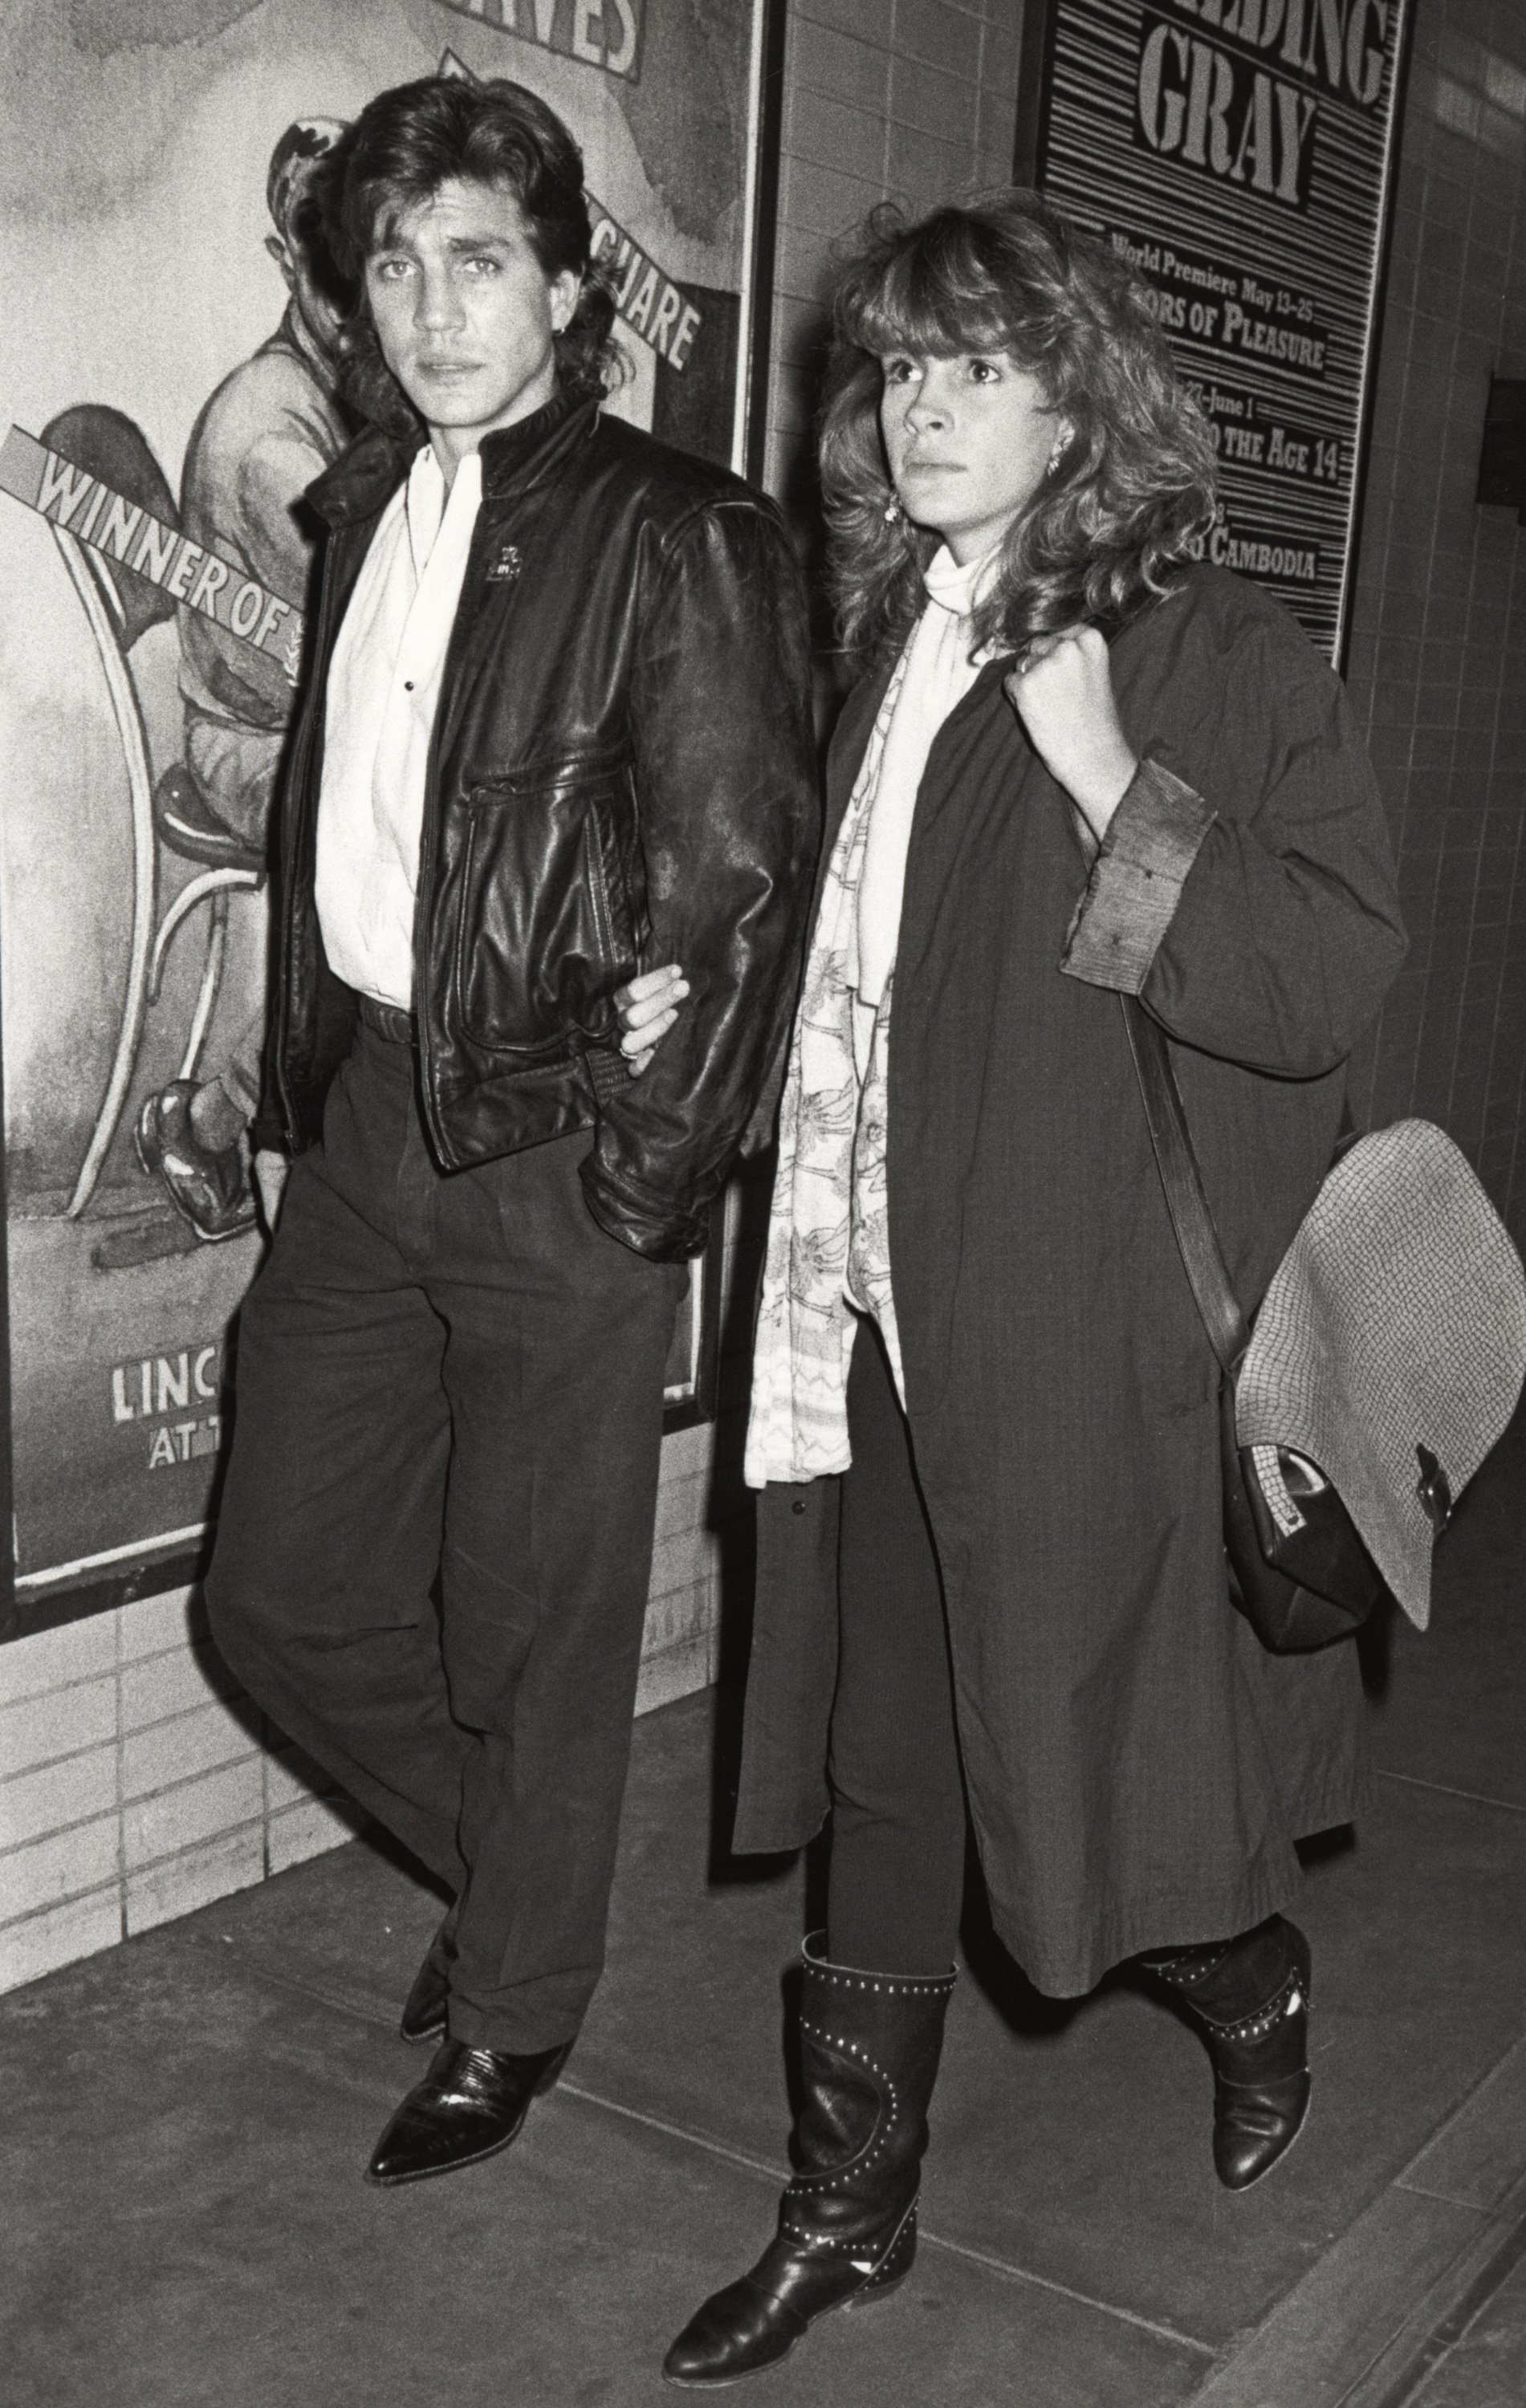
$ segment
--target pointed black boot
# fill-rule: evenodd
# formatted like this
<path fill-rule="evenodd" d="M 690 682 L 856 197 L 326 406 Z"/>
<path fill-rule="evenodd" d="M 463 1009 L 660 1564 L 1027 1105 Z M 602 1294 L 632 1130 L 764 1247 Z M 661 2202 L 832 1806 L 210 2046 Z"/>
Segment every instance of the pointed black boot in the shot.
<path fill-rule="evenodd" d="M 927 2144 L 927 2110 L 938 2068 L 945 2013 L 956 1977 L 888 1976 L 832 1965 L 812 1949 L 825 1935 L 812 1934 L 803 1947 L 800 2042 L 803 2100 L 796 2134 L 797 2172 L 783 2196 L 779 2231 L 750 2273 L 713 2295 L 701 2306 L 669 2351 L 662 2372 L 673 2384 L 693 2386 L 727 2384 L 778 2362 L 823 2313 L 883 2297 L 904 2278 L 914 2259 L 920 2165 Z"/>
<path fill-rule="evenodd" d="M 424 2079 L 407 2094 L 386 2127 L 370 2158 L 366 2179 L 372 2184 L 389 2186 L 432 2177 L 477 2163 L 509 2146 L 519 2135 L 533 2100 L 554 2086 L 570 2052 L 571 2042 L 548 2051 L 525 2055 L 475 2048 L 447 2039 L 433 2057 Z"/>
<path fill-rule="evenodd" d="M 1290 2147 L 1306 2119 L 1310 2092 L 1308 2047 L 1311 1954 L 1306 1935 L 1286 1918 L 1275 1915 L 1225 1945 L 1144 1959 L 1189 2008 L 1206 2039 L 1215 2072 L 1214 2159 L 1219 2181 L 1232 2190 L 1243 2190 L 1262 2178 Z"/>

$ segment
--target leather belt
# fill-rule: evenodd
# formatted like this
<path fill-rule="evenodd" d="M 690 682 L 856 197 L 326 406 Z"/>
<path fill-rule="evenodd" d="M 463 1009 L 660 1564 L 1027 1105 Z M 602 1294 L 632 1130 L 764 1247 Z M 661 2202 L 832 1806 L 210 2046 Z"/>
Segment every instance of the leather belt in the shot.
<path fill-rule="evenodd" d="M 359 1016 L 364 1025 L 387 1040 L 399 1044 L 413 1045 L 417 1040 L 417 1022 L 414 1012 L 378 1001 L 362 994 L 359 998 Z"/>

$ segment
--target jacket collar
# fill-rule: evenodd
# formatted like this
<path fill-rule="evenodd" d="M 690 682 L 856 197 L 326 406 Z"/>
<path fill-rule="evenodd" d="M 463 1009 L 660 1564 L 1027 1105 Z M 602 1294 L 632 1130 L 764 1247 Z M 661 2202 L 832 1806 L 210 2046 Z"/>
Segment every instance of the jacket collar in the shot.
<path fill-rule="evenodd" d="M 482 445 L 483 506 L 512 500 L 543 481 L 592 435 L 598 410 L 598 398 L 564 390 L 529 417 L 489 435 Z M 337 526 L 353 523 L 378 513 L 404 480 L 420 446 L 415 437 L 398 437 L 370 423 L 307 492 L 307 498 L 328 523 Z"/>

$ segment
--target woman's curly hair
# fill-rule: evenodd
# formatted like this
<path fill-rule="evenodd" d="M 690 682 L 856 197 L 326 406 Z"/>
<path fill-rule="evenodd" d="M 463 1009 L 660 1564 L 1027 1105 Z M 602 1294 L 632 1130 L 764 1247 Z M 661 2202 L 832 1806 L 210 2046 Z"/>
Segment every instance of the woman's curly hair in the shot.
<path fill-rule="evenodd" d="M 459 179 L 511 192 L 520 204 L 530 243 L 548 280 L 567 269 L 583 280 L 571 322 L 554 338 L 561 389 L 599 394 L 620 381 L 624 364 L 613 337 L 614 300 L 591 251 L 592 235 L 581 150 L 565 124 L 532 91 L 512 81 L 430 78 L 384 92 L 369 102 L 315 172 L 328 248 L 352 294 L 352 305 L 341 332 L 341 380 L 345 397 L 362 415 L 405 439 L 423 424 L 385 364 L 364 295 L 364 270 L 367 254 L 391 235 L 402 214 L 430 198 L 448 181 Z"/>
<path fill-rule="evenodd" d="M 998 578 L 973 617 L 976 644 L 1006 652 L 1087 619 L 1112 631 L 1170 588 L 1172 570 L 1194 552 L 1214 510 L 1215 458 L 1211 434 L 1198 404 L 1179 382 L 1146 286 L 1122 261 L 1034 194 L 1014 188 L 963 205 L 948 204 L 910 225 L 892 204 L 872 211 L 835 288 L 834 338 L 819 444 L 830 545 L 828 572 L 843 645 L 862 657 L 899 645 L 924 604 L 921 574 L 939 539 L 895 512 L 879 423 L 883 359 L 891 352 L 943 356 L 1005 351 L 1038 380 L 1047 406 L 1073 431 L 1062 452 L 1004 537 Z"/>

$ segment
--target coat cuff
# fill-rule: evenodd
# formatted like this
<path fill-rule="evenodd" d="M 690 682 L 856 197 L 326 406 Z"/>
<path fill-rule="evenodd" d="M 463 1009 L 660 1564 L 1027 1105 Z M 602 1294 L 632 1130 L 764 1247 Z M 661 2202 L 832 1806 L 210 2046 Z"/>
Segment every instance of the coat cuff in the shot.
<path fill-rule="evenodd" d="M 1152 759 L 1143 760 L 1116 810 L 1068 933 L 1060 966 L 1063 973 L 1095 985 L 1134 995 L 1141 993 L 1178 905 L 1182 889 L 1216 813 L 1192 788 Z"/>

